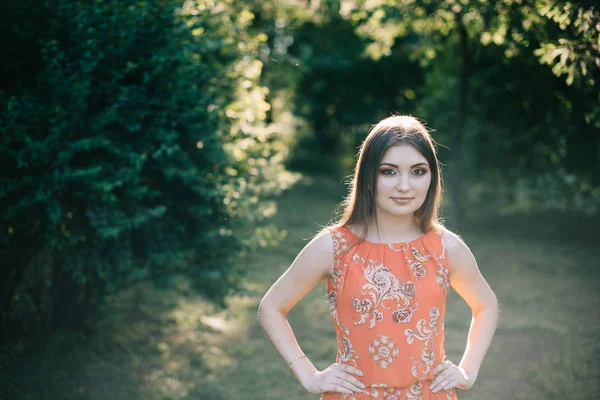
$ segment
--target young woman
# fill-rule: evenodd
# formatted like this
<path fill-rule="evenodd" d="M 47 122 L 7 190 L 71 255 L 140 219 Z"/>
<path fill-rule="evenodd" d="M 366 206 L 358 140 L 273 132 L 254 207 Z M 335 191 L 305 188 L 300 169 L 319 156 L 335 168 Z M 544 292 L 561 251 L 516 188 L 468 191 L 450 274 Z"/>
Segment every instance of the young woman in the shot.
<path fill-rule="evenodd" d="M 497 299 L 481 274 L 470 250 L 458 236 L 445 229 L 437 220 L 442 188 L 439 165 L 433 140 L 423 125 L 411 116 L 393 116 L 380 121 L 370 132 L 361 147 L 349 195 L 340 221 L 319 233 L 299 254 L 290 267 L 273 285 L 261 301 L 258 312 L 259 320 L 271 341 L 308 392 L 322 395 L 321 399 L 441 400 L 456 399 L 455 387 L 466 390 L 473 386 L 497 325 L 498 315 Z M 326 279 L 331 314 L 337 335 L 338 351 L 336 363 L 321 371 L 317 370 L 300 348 L 285 317 L 289 310 L 323 279 Z M 458 366 L 446 358 L 444 348 L 444 320 L 446 297 L 451 285 L 468 304 L 473 314 L 465 352 Z"/>

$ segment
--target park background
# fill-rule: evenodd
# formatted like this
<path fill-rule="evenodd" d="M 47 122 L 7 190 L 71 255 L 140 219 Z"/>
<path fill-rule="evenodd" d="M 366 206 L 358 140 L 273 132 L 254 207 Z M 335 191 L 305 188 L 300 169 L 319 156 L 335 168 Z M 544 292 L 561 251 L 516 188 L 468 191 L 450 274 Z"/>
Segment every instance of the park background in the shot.
<path fill-rule="evenodd" d="M 0 400 L 51 399 L 203 399 L 314 399 L 294 379 L 258 324 L 255 314 L 261 297 L 316 232 L 334 218 L 333 208 L 344 199 L 358 146 L 374 123 L 394 113 L 414 115 L 426 122 L 437 142 L 445 180 L 444 223 L 464 238 L 499 300 L 502 318 L 474 389 L 459 393 L 460 399 L 594 399 L 600 389 L 600 268 L 597 248 L 600 205 L 600 13 L 594 1 L 538 0 L 118 0 L 4 0 L 0 5 L 0 24 L 3 34 L 0 68 Z M 288 314 L 303 350 L 320 369 L 334 361 L 337 349 L 324 288 L 320 284 Z M 470 320 L 470 310 L 455 293 L 449 294 L 445 345 L 451 361 L 460 361 Z"/>

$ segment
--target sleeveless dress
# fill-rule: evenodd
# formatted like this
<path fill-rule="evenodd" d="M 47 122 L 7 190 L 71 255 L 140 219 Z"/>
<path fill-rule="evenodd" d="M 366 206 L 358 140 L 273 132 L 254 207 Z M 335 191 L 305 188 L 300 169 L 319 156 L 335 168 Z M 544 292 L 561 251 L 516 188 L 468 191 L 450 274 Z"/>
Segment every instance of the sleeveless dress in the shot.
<path fill-rule="evenodd" d="M 427 234 L 413 241 L 390 244 L 362 241 L 346 227 L 330 228 L 334 246 L 334 271 L 327 279 L 327 295 L 336 332 L 338 347 L 336 362 L 356 367 L 364 373 L 364 377 L 358 377 L 366 386 L 366 394 L 358 393 L 353 395 L 330 392 L 322 394 L 321 400 L 457 400 L 455 390 L 431 392 L 429 386 L 434 377 L 433 369 L 445 359 L 444 342 L 444 321 L 446 299 L 450 286 L 450 272 L 443 228 L 430 230 Z"/>

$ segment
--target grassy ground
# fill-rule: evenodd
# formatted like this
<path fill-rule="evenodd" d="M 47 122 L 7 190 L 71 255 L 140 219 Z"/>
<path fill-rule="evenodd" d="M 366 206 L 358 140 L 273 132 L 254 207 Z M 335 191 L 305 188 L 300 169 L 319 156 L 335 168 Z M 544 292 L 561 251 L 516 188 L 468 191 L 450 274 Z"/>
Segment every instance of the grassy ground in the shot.
<path fill-rule="evenodd" d="M 310 237 L 329 220 L 333 206 L 341 199 L 344 187 L 337 182 L 321 179 L 317 182 L 305 181 L 281 199 L 277 224 L 288 232 L 281 246 L 254 257 L 248 265 L 247 286 L 256 294 L 232 299 L 227 311 L 217 311 L 189 290 L 185 281 L 176 282 L 171 290 L 162 293 L 144 285 L 134 288 L 111 301 L 118 312 L 105 321 L 98 336 L 88 342 L 69 336 L 52 338 L 39 347 L 22 349 L 17 361 L 0 362 L 0 399 L 118 399 L 285 400 L 317 399 L 303 391 L 262 331 L 256 319 L 256 309 L 261 296 L 289 265 Z M 600 266 L 597 259 L 596 233 L 591 222 L 548 216 L 480 221 L 465 224 L 460 233 L 475 254 L 481 270 L 497 295 L 502 309 L 500 325 L 474 388 L 458 394 L 461 399 L 595 399 L 600 388 L 600 333 L 599 329 L 600 291 Z M 322 283 L 290 312 L 289 319 L 301 346 L 317 367 L 324 368 L 335 359 L 336 347 L 333 325 L 330 317 Z M 470 318 L 469 307 L 453 292 L 449 297 L 446 318 L 446 349 L 450 359 L 458 363 L 464 349 Z"/>

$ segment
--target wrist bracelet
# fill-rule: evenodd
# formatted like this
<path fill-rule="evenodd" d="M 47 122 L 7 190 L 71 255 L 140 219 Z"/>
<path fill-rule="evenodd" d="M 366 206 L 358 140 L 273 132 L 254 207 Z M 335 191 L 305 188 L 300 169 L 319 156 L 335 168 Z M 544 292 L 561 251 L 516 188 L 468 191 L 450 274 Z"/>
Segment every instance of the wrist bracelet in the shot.
<path fill-rule="evenodd" d="M 304 354 L 301 355 L 295 358 L 291 361 L 288 364 L 291 370 L 291 368 L 292 364 L 299 359 L 304 357 L 308 357 Z"/>
<path fill-rule="evenodd" d="M 288 363 L 289 367 L 292 372 L 293 375 L 295 379 L 298 379 L 292 368 L 292 364 L 299 359 L 304 357 L 308 357 L 304 354 L 298 356 Z"/>

